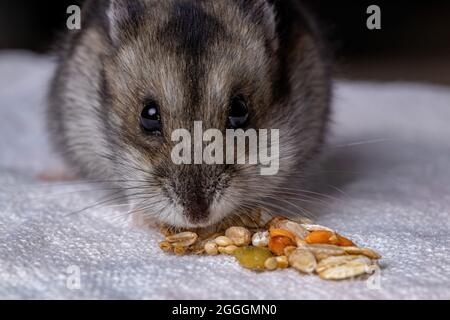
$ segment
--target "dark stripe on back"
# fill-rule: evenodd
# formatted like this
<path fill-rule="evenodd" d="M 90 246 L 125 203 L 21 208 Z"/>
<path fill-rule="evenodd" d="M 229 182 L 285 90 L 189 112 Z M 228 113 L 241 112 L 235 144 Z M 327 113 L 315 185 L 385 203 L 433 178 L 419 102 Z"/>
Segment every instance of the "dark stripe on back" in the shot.
<path fill-rule="evenodd" d="M 170 51 L 174 51 L 186 63 L 185 80 L 188 85 L 189 91 L 189 101 L 194 107 L 200 102 L 202 95 L 200 85 L 205 73 L 204 59 L 208 52 L 208 48 L 216 42 L 222 39 L 226 39 L 226 30 L 219 20 L 205 12 L 203 9 L 193 3 L 188 2 L 176 3 L 170 18 L 166 26 L 160 30 L 158 37 L 162 44 L 166 46 Z"/>
<path fill-rule="evenodd" d="M 195 4 L 191 3 L 177 3 L 174 7 L 171 17 L 167 25 L 162 31 L 163 38 L 175 45 L 178 52 L 190 57 L 198 57 L 202 55 L 211 43 L 222 36 L 226 33 L 225 29 L 221 23 L 214 17 L 208 14 Z"/>

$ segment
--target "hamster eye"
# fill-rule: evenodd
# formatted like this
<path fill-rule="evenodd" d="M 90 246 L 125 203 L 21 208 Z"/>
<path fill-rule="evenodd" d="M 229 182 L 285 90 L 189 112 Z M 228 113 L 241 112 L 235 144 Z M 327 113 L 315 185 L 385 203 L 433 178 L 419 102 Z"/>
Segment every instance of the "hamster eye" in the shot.
<path fill-rule="evenodd" d="M 229 113 L 228 117 L 229 125 L 232 129 L 237 129 L 242 128 L 247 124 L 249 116 L 247 104 L 243 98 L 239 96 L 231 98 Z"/>
<path fill-rule="evenodd" d="M 146 102 L 146 103 L 142 111 L 140 118 L 140 123 L 142 127 L 145 131 L 153 133 L 160 132 L 162 128 L 160 112 L 159 111 L 158 104 L 154 101 L 153 100 Z"/>

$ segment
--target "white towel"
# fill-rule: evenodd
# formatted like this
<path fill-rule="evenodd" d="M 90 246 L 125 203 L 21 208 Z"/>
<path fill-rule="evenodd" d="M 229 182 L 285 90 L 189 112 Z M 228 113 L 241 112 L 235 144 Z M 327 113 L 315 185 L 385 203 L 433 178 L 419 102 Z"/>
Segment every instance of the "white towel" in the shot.
<path fill-rule="evenodd" d="M 78 214 L 69 214 L 97 201 L 101 194 L 92 191 L 95 187 L 83 183 L 66 185 L 54 184 L 43 185 L 35 179 L 36 174 L 57 163 L 57 159 L 50 153 L 44 130 L 43 113 L 46 90 L 54 65 L 50 58 L 17 52 L 5 52 L 0 55 L 0 298 L 34 298 L 57 299 L 67 298 L 200 299 L 331 299 L 450 298 L 450 218 L 450 88 L 420 84 L 339 82 L 335 89 L 333 124 L 330 141 L 326 149 L 323 171 L 320 178 L 333 187 L 326 206 L 320 206 L 315 213 L 317 222 L 335 228 L 358 243 L 375 249 L 383 255 L 381 272 L 367 279 L 337 282 L 329 282 L 291 270 L 256 273 L 240 268 L 232 257 L 174 257 L 161 253 L 156 243 L 160 237 L 157 231 L 134 230 L 128 226 L 121 207 L 101 207 Z"/>

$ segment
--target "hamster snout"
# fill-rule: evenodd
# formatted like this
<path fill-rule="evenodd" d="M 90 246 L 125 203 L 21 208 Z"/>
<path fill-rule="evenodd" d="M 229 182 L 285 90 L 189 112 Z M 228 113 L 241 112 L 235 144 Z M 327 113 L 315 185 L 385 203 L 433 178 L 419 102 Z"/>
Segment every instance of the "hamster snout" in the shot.
<path fill-rule="evenodd" d="M 255 206 L 269 207 L 272 202 L 283 198 L 283 192 L 299 173 L 304 173 L 321 147 L 328 119 L 330 82 L 319 39 L 313 22 L 296 0 L 273 1 L 253 0 L 196 1 L 192 0 L 91 0 L 86 3 L 84 28 L 69 38 L 50 92 L 49 124 L 55 144 L 71 166 L 85 177 L 119 182 L 138 212 L 177 227 L 207 226 L 218 222 L 230 214 L 245 213 Z M 262 163 L 195 162 L 195 146 L 191 139 L 200 138 L 205 148 L 216 142 L 216 148 L 210 157 L 216 158 L 218 150 L 226 149 L 227 130 L 237 130 L 246 134 L 245 142 L 252 143 L 249 132 L 258 134 L 261 130 L 278 130 L 279 141 L 269 141 L 268 148 L 277 147 L 279 159 L 275 175 L 261 175 Z M 204 136 L 196 137 L 195 127 L 200 122 Z M 243 152 L 247 159 L 251 156 L 250 146 Z M 191 138 L 178 136 L 180 132 Z"/>

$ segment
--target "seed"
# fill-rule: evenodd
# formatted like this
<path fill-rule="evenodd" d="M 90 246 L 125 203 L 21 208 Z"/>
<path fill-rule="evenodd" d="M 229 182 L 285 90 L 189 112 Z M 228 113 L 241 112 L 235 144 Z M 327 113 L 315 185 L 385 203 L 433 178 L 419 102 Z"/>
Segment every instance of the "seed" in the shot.
<path fill-rule="evenodd" d="M 338 236 L 334 233 L 333 233 L 328 240 L 329 245 L 330 244 L 339 245 L 339 240 Z"/>
<path fill-rule="evenodd" d="M 297 248 L 298 247 L 302 247 L 307 245 L 306 241 L 302 239 L 297 238 L 296 241 Z"/>
<path fill-rule="evenodd" d="M 294 268 L 301 272 L 310 274 L 310 273 L 314 272 L 315 269 L 317 265 L 317 262 L 315 257 L 311 251 L 303 249 L 296 249 L 289 257 L 289 264 Z"/>
<path fill-rule="evenodd" d="M 293 233 L 287 230 L 274 228 L 270 228 L 270 237 L 268 246 L 271 251 L 278 256 L 284 255 L 284 251 L 285 247 L 289 246 L 293 246 L 296 244 L 295 241 L 296 237 Z"/>
<path fill-rule="evenodd" d="M 160 244 L 159 245 L 160 249 L 166 252 L 168 252 L 172 251 L 173 247 L 172 246 L 168 241 L 162 241 L 158 243 Z"/>
<path fill-rule="evenodd" d="M 356 261 L 369 265 L 371 264 L 371 260 L 365 256 L 351 255 L 346 255 L 344 256 L 332 256 L 322 260 L 317 264 L 316 271 L 317 272 L 319 273 L 324 271 L 327 269 L 336 267 L 342 265 L 346 264 L 351 261 Z"/>
<path fill-rule="evenodd" d="M 249 247 L 240 247 L 235 250 L 234 255 L 239 262 L 243 267 L 248 268 L 254 270 L 265 270 L 265 261 L 269 258 L 273 256 L 269 249 L 261 247 L 247 246 Z"/>
<path fill-rule="evenodd" d="M 282 237 L 286 237 L 290 239 L 294 242 L 295 242 L 295 235 L 291 232 L 287 230 L 276 228 L 270 228 L 269 232 L 271 238 L 280 236 Z"/>
<path fill-rule="evenodd" d="M 323 244 L 308 244 L 300 248 L 305 249 L 306 249 L 312 252 L 316 259 L 319 261 L 323 259 L 327 258 L 331 256 L 338 256 L 346 254 L 346 251 L 341 247 L 333 245 Z"/>
<path fill-rule="evenodd" d="M 183 232 L 170 236 L 166 237 L 166 241 L 167 241 L 173 245 L 173 246 L 188 247 L 192 245 L 197 241 L 198 237 L 197 233 L 191 232 Z"/>
<path fill-rule="evenodd" d="M 264 264 L 265 268 L 270 271 L 276 270 L 278 267 L 278 262 L 276 258 L 275 257 L 271 257 L 267 259 L 266 260 Z"/>
<path fill-rule="evenodd" d="M 276 229 L 277 228 L 289 231 L 296 237 L 300 239 L 305 239 L 309 234 L 309 232 L 303 227 L 299 224 L 295 222 L 288 220 L 281 220 L 283 221 L 279 221 L 276 225 Z"/>
<path fill-rule="evenodd" d="M 304 223 L 300 225 L 305 229 L 310 232 L 319 231 L 325 231 L 334 232 L 333 230 L 327 227 L 319 225 L 313 224 L 304 224 Z"/>
<path fill-rule="evenodd" d="M 305 239 L 305 241 L 309 244 L 336 244 L 338 240 L 334 233 L 329 231 L 321 230 L 317 231 L 314 231 L 309 234 Z"/>
<path fill-rule="evenodd" d="M 216 243 L 212 241 L 209 241 L 205 244 L 204 249 L 207 255 L 216 255 L 220 252 L 218 252 L 218 247 Z"/>
<path fill-rule="evenodd" d="M 338 234 L 336 234 L 338 241 L 337 245 L 342 246 L 351 247 L 356 245 L 350 240 L 349 239 Z"/>
<path fill-rule="evenodd" d="M 234 245 L 228 245 L 230 246 L 222 247 L 218 247 L 218 252 L 222 254 L 226 254 L 230 255 L 234 254 L 234 253 L 238 247 Z"/>
<path fill-rule="evenodd" d="M 209 242 L 215 243 L 213 239 L 220 235 L 221 234 L 210 234 L 212 235 L 208 236 L 205 238 L 199 236 L 199 238 L 202 240 L 199 240 L 193 245 L 189 247 L 190 251 L 194 254 L 199 255 L 206 253 L 205 249 L 205 245 Z"/>
<path fill-rule="evenodd" d="M 258 247 L 264 247 L 268 246 L 269 240 L 269 232 L 267 231 L 259 231 L 254 234 L 252 238 L 252 245 Z"/>
<path fill-rule="evenodd" d="M 167 226 L 162 226 L 161 231 L 166 237 L 165 241 L 158 242 L 161 250 L 179 255 L 190 254 L 199 254 L 216 255 L 220 253 L 235 256 L 241 266 L 253 270 L 277 270 L 291 267 L 303 273 L 310 274 L 316 272 L 322 279 L 335 280 L 346 279 L 375 271 L 378 266 L 375 260 L 382 258 L 379 254 L 369 248 L 359 248 L 349 239 L 324 226 L 318 225 L 307 219 L 298 217 L 288 218 L 280 216 L 271 217 L 267 212 L 257 209 L 254 216 L 240 217 L 243 222 L 238 225 L 234 225 L 235 220 L 231 216 L 219 225 L 205 228 L 188 229 L 178 229 Z"/>
<path fill-rule="evenodd" d="M 288 258 L 287 256 L 277 256 L 276 259 L 277 263 L 277 267 L 280 269 L 284 269 L 289 267 L 289 263 Z"/>
<path fill-rule="evenodd" d="M 187 251 L 186 247 L 184 246 L 174 246 L 173 250 L 176 255 L 184 255 Z"/>
<path fill-rule="evenodd" d="M 251 242 L 251 236 L 252 238 L 251 232 L 247 229 L 243 227 L 231 227 L 226 230 L 225 235 L 227 237 L 237 246 L 248 246 Z"/>
<path fill-rule="evenodd" d="M 341 265 L 325 269 L 324 271 L 319 272 L 319 276 L 323 279 L 330 280 L 340 280 L 355 277 L 367 273 L 371 273 L 375 271 L 376 266 L 366 262 L 366 261 L 355 259 L 356 260 L 349 261 Z"/>
<path fill-rule="evenodd" d="M 316 231 L 312 231 L 305 239 L 306 242 L 310 244 L 331 244 L 341 246 L 354 246 L 354 243 L 350 240 L 338 234 L 331 231 L 325 230 L 318 230 Z"/>
<path fill-rule="evenodd" d="M 234 245 L 230 245 L 230 246 L 225 247 L 225 253 L 230 255 L 234 254 L 234 253 L 238 247 Z"/>
<path fill-rule="evenodd" d="M 297 249 L 297 247 L 293 246 L 288 246 L 284 248 L 284 255 L 288 257 L 289 257 L 291 253 Z"/>
<path fill-rule="evenodd" d="M 278 256 L 280 256 L 284 254 L 284 250 L 287 246 L 291 246 L 295 245 L 295 243 L 291 238 L 284 236 L 276 236 L 270 238 L 268 246 L 271 252 Z"/>
<path fill-rule="evenodd" d="M 220 236 L 215 239 L 216 244 L 221 247 L 225 247 L 228 246 L 233 245 L 233 241 L 227 237 L 225 236 Z"/>
<path fill-rule="evenodd" d="M 380 259 L 381 257 L 378 253 L 371 249 L 367 248 L 362 248 L 356 247 L 352 246 L 354 247 L 341 247 L 347 254 L 354 255 L 363 255 L 375 260 Z"/>

